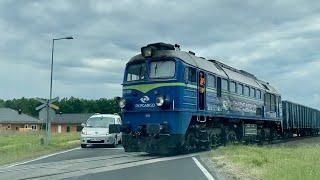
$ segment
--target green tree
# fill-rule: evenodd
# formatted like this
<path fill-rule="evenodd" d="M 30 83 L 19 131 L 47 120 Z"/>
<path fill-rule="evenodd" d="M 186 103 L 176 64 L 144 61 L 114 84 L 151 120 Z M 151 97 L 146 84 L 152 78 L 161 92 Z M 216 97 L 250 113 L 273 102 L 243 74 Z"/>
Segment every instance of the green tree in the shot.
<path fill-rule="evenodd" d="M 66 113 L 115 113 L 119 111 L 119 109 L 115 99 L 109 99 L 103 98 L 96 100 L 90 100 L 72 97 L 68 98 L 64 98 L 54 104 L 58 105 L 60 107 L 59 112 Z M 8 100 L 4 101 L 5 100 L 0 100 L 0 106 L 11 108 L 17 110 L 21 109 L 23 113 L 36 117 L 38 117 L 38 111 L 34 110 L 38 106 L 42 104 L 36 100 L 32 98 L 26 98 L 22 97 L 24 98 Z"/>

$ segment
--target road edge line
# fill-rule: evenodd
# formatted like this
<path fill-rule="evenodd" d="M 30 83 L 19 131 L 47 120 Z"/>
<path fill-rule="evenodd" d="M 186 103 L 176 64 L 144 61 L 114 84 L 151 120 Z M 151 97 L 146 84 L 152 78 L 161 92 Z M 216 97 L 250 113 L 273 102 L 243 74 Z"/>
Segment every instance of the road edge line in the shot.
<path fill-rule="evenodd" d="M 213 177 L 205 167 L 200 163 L 196 157 L 192 157 L 192 158 L 195 163 L 207 178 L 209 180 L 215 180 Z"/>
<path fill-rule="evenodd" d="M 65 153 L 78 149 L 80 149 L 80 147 L 76 147 L 76 148 L 71 149 L 59 152 L 58 152 L 51 154 L 41 156 L 35 159 L 30 160 L 26 161 L 13 164 L 6 166 L 3 167 L 5 168 L 9 168 L 14 167 L 20 165 L 21 165 L 32 162 L 43 159 L 56 155 Z"/>

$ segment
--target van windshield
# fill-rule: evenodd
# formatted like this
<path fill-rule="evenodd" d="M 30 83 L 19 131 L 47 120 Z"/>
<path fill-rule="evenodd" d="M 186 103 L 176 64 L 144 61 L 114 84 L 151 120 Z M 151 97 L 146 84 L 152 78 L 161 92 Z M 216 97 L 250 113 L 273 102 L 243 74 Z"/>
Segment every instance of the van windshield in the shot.
<path fill-rule="evenodd" d="M 108 128 L 109 126 L 109 124 L 114 124 L 115 122 L 115 118 L 109 117 L 92 117 L 94 118 L 89 118 L 87 121 L 86 126 L 89 127 L 93 127 Z"/>

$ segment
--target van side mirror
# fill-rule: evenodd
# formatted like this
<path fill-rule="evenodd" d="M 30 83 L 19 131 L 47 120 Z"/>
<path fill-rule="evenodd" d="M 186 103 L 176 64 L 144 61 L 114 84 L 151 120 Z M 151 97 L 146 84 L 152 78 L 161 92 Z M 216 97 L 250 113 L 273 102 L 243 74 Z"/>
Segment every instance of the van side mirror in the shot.
<path fill-rule="evenodd" d="M 81 123 L 81 126 L 84 127 L 87 125 L 85 123 Z"/>
<path fill-rule="evenodd" d="M 116 133 L 120 133 L 121 131 L 120 132 L 121 126 L 120 124 L 110 124 L 109 127 L 109 133 L 111 134 Z"/>

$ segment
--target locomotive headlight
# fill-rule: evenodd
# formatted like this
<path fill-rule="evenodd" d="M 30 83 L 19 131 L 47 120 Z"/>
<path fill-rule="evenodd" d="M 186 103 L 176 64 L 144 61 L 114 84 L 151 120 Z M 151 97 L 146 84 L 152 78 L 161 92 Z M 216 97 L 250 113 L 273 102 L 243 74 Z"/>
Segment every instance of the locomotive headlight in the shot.
<path fill-rule="evenodd" d="M 151 57 L 153 53 L 153 50 L 154 52 L 155 48 L 151 46 L 145 46 L 147 47 L 142 47 L 141 50 L 141 55 L 144 57 Z"/>
<path fill-rule="evenodd" d="M 165 100 L 163 96 L 158 96 L 156 99 L 156 105 L 159 107 L 164 105 Z"/>
<path fill-rule="evenodd" d="M 126 105 L 126 100 L 125 99 L 121 99 L 119 102 L 119 106 L 120 108 L 124 108 Z"/>

